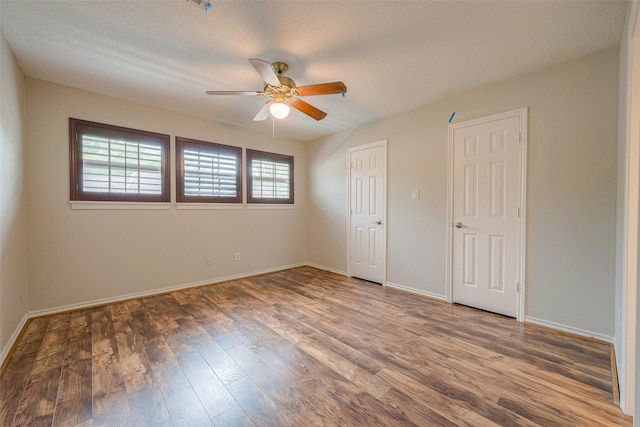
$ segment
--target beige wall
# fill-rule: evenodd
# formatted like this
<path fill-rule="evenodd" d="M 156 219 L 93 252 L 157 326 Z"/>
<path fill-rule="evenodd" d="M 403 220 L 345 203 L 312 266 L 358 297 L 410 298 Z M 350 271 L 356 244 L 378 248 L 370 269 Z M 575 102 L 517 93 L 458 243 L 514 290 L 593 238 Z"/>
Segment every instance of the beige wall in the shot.
<path fill-rule="evenodd" d="M 309 199 L 307 228 L 309 262 L 346 272 L 346 148 L 388 138 L 388 281 L 430 295 L 446 296 L 445 260 L 447 191 L 447 122 L 452 112 L 456 111 L 455 122 L 529 106 L 527 226 L 526 316 L 528 320 L 609 339 L 614 335 L 614 261 L 618 76 L 618 50 L 611 49 L 582 59 L 464 93 L 343 133 L 311 142 L 308 149 L 309 173 Z M 420 189 L 420 200 L 411 200 L 411 189 Z"/>
<path fill-rule="evenodd" d="M 4 356 L 27 310 L 24 292 L 27 285 L 27 249 L 25 169 L 26 148 L 25 143 L 25 122 L 24 77 L 15 60 L 2 34 L 0 34 L 0 204 L 0 355 Z"/>
<path fill-rule="evenodd" d="M 26 79 L 28 136 L 29 310 L 36 311 L 118 297 L 282 267 L 306 261 L 305 197 L 306 179 L 306 148 L 303 143 L 246 130 L 236 127 L 33 79 Z M 169 210 L 71 210 L 69 202 L 69 150 L 68 121 L 70 117 L 170 134 L 173 148 L 174 136 L 179 136 L 292 155 L 295 159 L 295 208 L 271 210 L 176 210 L 174 206 Z M 241 261 L 234 261 L 234 252 L 241 252 Z M 205 266 L 206 257 L 212 257 L 212 266 Z"/>

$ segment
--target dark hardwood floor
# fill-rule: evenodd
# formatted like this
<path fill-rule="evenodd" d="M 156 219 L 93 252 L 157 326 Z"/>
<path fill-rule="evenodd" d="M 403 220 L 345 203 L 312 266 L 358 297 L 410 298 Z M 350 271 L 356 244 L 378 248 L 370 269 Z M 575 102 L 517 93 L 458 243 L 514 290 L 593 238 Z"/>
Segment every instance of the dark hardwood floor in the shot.
<path fill-rule="evenodd" d="M 405 426 L 631 426 L 631 421 L 612 402 L 610 345 L 520 324 L 508 318 L 390 290 L 357 280 L 306 267 L 32 320 L 16 347 L 0 380 L 0 426 Z"/>

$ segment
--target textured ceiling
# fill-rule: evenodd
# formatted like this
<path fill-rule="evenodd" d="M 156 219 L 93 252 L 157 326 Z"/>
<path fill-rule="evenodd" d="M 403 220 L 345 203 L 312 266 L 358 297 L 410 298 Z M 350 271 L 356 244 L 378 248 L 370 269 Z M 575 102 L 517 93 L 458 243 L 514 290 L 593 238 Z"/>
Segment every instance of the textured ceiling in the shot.
<path fill-rule="evenodd" d="M 49 0 L 45 1 L 0 0 L 0 27 L 25 75 L 37 78 L 271 133 L 272 121 L 255 122 L 251 120 L 266 100 L 262 97 L 238 96 L 206 96 L 205 90 L 262 90 L 262 80 L 247 60 L 253 58 L 289 63 L 288 74 L 299 86 L 341 80 L 349 87 L 346 98 L 336 95 L 305 97 L 306 101 L 329 113 L 320 123 L 294 110 L 288 118 L 276 122 L 276 134 L 303 140 L 316 138 L 423 105 L 448 95 L 619 45 L 628 3 L 624 1 L 213 1 L 209 11 L 190 0 L 102 1 Z"/>

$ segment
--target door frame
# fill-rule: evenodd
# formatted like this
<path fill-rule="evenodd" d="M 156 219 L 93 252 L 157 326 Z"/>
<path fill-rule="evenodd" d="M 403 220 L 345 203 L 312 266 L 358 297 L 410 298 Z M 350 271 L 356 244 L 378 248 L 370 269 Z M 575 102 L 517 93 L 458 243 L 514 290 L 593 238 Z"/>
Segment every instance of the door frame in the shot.
<path fill-rule="evenodd" d="M 353 153 L 364 150 L 379 147 L 383 147 L 383 157 L 385 166 L 383 170 L 384 175 L 383 180 L 383 204 L 382 219 L 383 225 L 382 238 L 383 252 L 382 272 L 383 280 L 382 285 L 386 287 L 387 281 L 387 201 L 388 197 L 387 195 L 388 167 L 387 161 L 388 157 L 387 148 L 388 139 L 361 145 L 354 146 L 347 149 L 346 158 L 347 180 L 347 194 L 346 219 L 347 228 L 346 232 L 347 246 L 347 276 L 352 278 L 351 265 L 351 157 Z"/>
<path fill-rule="evenodd" d="M 518 272 L 518 280 L 519 286 L 516 313 L 516 320 L 523 323 L 525 319 L 525 300 L 526 284 L 525 280 L 526 254 L 526 208 L 527 146 L 527 125 L 528 107 L 518 109 L 448 125 L 448 143 L 447 206 L 446 255 L 446 278 L 447 284 L 446 301 L 453 304 L 453 192 L 454 154 L 453 146 L 455 130 L 484 123 L 515 117 L 520 118 L 520 165 L 521 169 L 520 182 L 520 204 L 521 208 L 518 235 L 519 241 Z"/>

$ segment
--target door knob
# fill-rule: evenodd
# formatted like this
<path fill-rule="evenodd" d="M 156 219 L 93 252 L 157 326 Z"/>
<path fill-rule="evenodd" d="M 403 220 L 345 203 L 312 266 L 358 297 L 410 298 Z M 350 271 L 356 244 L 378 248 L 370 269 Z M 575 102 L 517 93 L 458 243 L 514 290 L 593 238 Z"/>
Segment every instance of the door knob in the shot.
<path fill-rule="evenodd" d="M 455 225 L 455 227 L 461 229 L 459 228 L 463 228 L 463 224 L 461 222 L 457 222 Z"/>
<path fill-rule="evenodd" d="M 382 221 L 380 220 L 376 220 L 378 221 L 373 222 L 373 224 L 380 225 L 382 224 Z"/>

